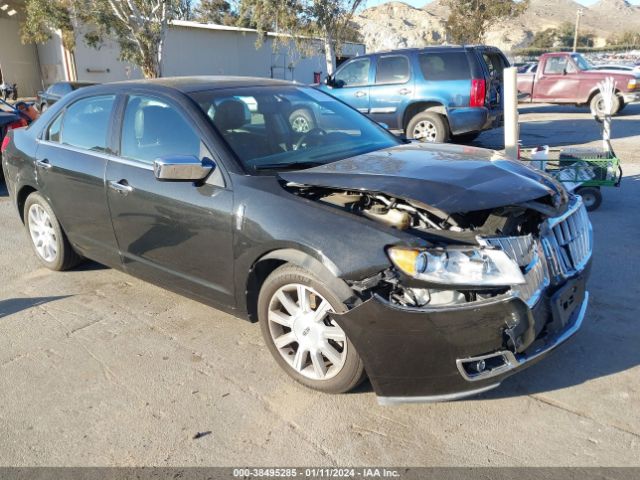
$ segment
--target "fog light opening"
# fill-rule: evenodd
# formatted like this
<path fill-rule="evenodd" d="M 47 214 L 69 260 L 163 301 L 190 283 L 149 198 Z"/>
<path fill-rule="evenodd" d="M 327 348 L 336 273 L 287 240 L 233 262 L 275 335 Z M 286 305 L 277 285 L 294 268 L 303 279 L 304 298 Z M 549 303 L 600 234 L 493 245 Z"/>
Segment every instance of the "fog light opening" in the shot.
<path fill-rule="evenodd" d="M 475 380 L 494 376 L 512 368 L 511 362 L 509 360 L 502 352 L 481 357 L 470 358 L 457 361 L 458 365 L 460 371 L 467 380 Z"/>

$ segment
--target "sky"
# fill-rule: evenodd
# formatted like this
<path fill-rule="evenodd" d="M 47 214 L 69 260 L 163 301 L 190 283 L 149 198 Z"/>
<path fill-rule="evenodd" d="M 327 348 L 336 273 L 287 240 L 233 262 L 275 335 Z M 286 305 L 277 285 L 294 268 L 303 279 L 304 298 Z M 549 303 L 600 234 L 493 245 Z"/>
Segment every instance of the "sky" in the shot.
<path fill-rule="evenodd" d="M 415 7 L 421 7 L 430 1 L 426 0 L 398 0 L 411 5 Z M 365 7 L 370 7 L 382 4 L 392 0 L 366 0 Z M 576 0 L 577 2 L 587 6 L 596 3 L 597 0 Z M 635 4 L 640 4 L 640 0 L 630 0 L 630 3 Z"/>

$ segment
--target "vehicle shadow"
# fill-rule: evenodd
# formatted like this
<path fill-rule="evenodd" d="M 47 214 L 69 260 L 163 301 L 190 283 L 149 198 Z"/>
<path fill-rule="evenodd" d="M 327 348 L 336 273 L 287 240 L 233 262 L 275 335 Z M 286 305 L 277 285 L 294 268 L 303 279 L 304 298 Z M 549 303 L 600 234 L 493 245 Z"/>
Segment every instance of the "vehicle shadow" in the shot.
<path fill-rule="evenodd" d="M 71 295 L 65 295 L 61 296 L 35 297 L 12 298 L 4 300 L 0 300 L 0 318 L 2 318 L 19 312 L 25 310 L 57 300 L 69 297 Z"/>
<path fill-rule="evenodd" d="M 4 197 L 8 196 L 8 190 L 5 182 L 4 179 L 0 179 L 0 197 Z"/>
<path fill-rule="evenodd" d="M 72 271 L 78 272 L 89 271 L 96 271 L 109 269 L 110 267 L 98 263 L 92 260 L 86 260 L 78 266 L 74 267 Z"/>
<path fill-rule="evenodd" d="M 569 113 L 566 109 L 573 109 L 570 113 L 575 114 L 575 107 L 552 106 L 527 109 L 521 111 L 520 138 L 523 148 L 530 148 L 543 145 L 549 145 L 553 147 L 586 144 L 602 139 L 602 124 L 593 119 L 588 113 L 580 117 L 564 117 L 558 113 Z M 638 135 L 638 118 L 640 114 L 640 104 L 631 104 L 618 116 L 614 117 L 612 122 L 611 135 L 612 143 L 615 150 L 615 140 L 632 137 Z M 473 141 L 470 145 L 500 150 L 504 148 L 504 128 L 484 132 Z M 527 119 L 527 113 L 555 113 L 551 118 Z"/>

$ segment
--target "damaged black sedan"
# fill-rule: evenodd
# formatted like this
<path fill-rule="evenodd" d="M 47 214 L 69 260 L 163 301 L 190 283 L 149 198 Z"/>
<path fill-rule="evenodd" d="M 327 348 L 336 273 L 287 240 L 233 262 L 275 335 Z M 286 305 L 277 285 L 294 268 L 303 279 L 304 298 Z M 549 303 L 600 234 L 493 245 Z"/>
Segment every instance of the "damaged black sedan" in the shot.
<path fill-rule="evenodd" d="M 54 270 L 70 269 L 86 257 L 259 323 L 267 346 L 278 363 L 290 376 L 311 388 L 333 393 L 350 391 L 368 375 L 381 403 L 450 400 L 495 388 L 503 379 L 539 359 L 572 336 L 581 327 L 588 300 L 586 286 L 592 250 L 592 231 L 583 203 L 550 177 L 490 151 L 460 146 L 409 143 L 395 137 L 357 111 L 320 91 L 294 84 L 264 79 L 202 77 L 108 84 L 82 89 L 58 102 L 27 129 L 12 131 L 3 143 L 3 165 L 9 191 L 41 263 Z M 301 111 L 307 120 L 307 128 L 298 128 Z"/>

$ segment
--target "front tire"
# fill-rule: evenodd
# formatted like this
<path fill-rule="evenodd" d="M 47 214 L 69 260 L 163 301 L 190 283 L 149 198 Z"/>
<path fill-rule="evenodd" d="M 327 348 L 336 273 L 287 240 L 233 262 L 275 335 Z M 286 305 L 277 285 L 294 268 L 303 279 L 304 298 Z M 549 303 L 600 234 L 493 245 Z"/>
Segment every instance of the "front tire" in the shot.
<path fill-rule="evenodd" d="M 307 133 L 315 128 L 316 128 L 316 123 L 313 115 L 308 109 L 300 108 L 291 113 L 289 117 L 289 122 L 293 131 L 297 133 Z"/>
<path fill-rule="evenodd" d="M 277 363 L 292 378 L 310 388 L 328 393 L 343 393 L 353 389 L 365 378 L 364 366 L 355 348 L 344 332 L 329 316 L 330 312 L 342 313 L 347 311 L 347 307 L 333 290 L 309 272 L 297 266 L 285 264 L 271 273 L 262 286 L 258 300 L 258 316 L 264 340 Z"/>
<path fill-rule="evenodd" d="M 437 113 L 428 111 L 416 114 L 409 122 L 407 126 L 406 133 L 407 138 L 414 139 L 427 143 L 441 143 L 446 142 L 449 138 L 449 129 L 445 118 L 441 115 Z"/>
<path fill-rule="evenodd" d="M 55 271 L 61 271 L 69 269 L 77 265 L 82 259 L 73 249 L 61 227 L 57 218 L 50 205 L 40 193 L 34 192 L 29 195 L 25 202 L 24 211 L 25 226 L 29 235 L 33 249 L 40 262 L 46 267 Z"/>
<path fill-rule="evenodd" d="M 600 120 L 604 119 L 605 115 L 604 110 L 604 101 L 603 97 L 601 93 L 597 93 L 591 100 L 590 105 L 590 110 L 592 114 L 596 119 Z M 620 110 L 621 101 L 620 97 L 616 95 L 613 101 L 613 105 L 612 116 L 617 114 Z"/>

